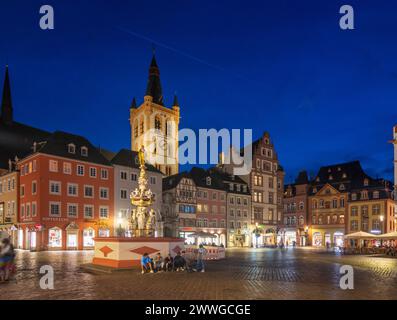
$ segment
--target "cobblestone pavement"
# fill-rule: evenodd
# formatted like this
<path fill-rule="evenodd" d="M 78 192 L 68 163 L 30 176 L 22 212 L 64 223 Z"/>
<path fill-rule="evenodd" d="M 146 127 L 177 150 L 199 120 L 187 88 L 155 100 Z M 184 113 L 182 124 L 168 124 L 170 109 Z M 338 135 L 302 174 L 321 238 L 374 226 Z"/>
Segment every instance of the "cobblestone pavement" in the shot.
<path fill-rule="evenodd" d="M 0 299 L 200 299 L 305 299 L 397 299 L 397 259 L 381 257 L 359 256 L 343 256 L 302 248 L 283 250 L 275 249 L 237 249 L 227 250 L 227 260 L 207 262 L 206 273 L 166 273 L 141 275 L 138 270 L 117 272 L 110 274 L 96 274 L 83 271 L 79 265 L 91 262 L 93 252 L 43 252 L 35 253 L 19 251 L 16 258 L 18 271 L 16 281 L 0 284 Z M 346 264 L 354 267 L 355 290 L 340 290 L 339 285 L 339 267 Z M 53 266 L 55 273 L 55 290 L 43 290 L 39 288 L 40 267 L 47 264 Z"/>

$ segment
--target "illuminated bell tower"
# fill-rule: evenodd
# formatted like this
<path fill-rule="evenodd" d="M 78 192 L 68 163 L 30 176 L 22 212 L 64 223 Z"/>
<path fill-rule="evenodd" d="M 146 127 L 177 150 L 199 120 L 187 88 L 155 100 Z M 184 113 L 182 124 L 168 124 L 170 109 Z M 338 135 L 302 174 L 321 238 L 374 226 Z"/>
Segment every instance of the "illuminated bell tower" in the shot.
<path fill-rule="evenodd" d="M 178 134 L 180 114 L 180 107 L 176 96 L 174 96 L 173 104 L 171 108 L 165 106 L 163 100 L 162 88 L 160 80 L 160 71 L 153 53 L 153 55 L 149 70 L 149 74 L 146 92 L 143 103 L 138 106 L 134 97 L 130 109 L 131 143 L 131 149 L 138 152 L 143 145 L 144 147 L 147 161 L 167 176 L 178 173 Z"/>

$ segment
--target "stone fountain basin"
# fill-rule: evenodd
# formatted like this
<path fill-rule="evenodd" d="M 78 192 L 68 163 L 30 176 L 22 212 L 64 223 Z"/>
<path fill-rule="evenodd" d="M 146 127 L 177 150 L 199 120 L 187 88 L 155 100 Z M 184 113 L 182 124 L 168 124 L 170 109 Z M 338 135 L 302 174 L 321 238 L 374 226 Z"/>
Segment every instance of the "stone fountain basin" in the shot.
<path fill-rule="evenodd" d="M 163 258 L 169 254 L 175 256 L 180 251 L 184 250 L 184 239 L 180 238 L 164 237 L 135 237 L 131 238 L 123 237 L 98 237 L 93 239 L 95 240 L 94 257 L 92 263 L 94 265 L 119 269 L 126 269 L 140 266 L 141 257 L 144 253 L 148 253 L 150 257 L 154 258 L 154 257 L 159 251 L 163 257 Z"/>

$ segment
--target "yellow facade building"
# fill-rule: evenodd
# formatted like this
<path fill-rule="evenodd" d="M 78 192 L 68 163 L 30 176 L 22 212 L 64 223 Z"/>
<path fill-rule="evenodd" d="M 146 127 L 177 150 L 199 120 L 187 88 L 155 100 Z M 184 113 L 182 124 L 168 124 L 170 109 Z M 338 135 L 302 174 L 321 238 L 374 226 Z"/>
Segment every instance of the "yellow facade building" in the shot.
<path fill-rule="evenodd" d="M 18 213 L 18 192 L 19 188 L 18 183 L 18 171 L 13 171 L 11 172 L 6 172 L 0 175 L 0 231 L 4 231 L 8 233 L 11 237 L 11 239 L 15 246 L 17 245 L 17 228 L 16 228 Z"/>

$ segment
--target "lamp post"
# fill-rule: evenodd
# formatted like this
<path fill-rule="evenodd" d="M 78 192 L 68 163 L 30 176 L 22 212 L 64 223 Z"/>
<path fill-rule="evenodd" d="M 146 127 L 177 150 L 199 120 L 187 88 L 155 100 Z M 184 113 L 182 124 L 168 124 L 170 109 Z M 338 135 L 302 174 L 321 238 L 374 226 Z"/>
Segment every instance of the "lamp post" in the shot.
<path fill-rule="evenodd" d="M 308 233 L 309 227 L 306 225 L 304 229 L 305 235 L 305 246 L 309 245 L 308 244 Z"/>
<path fill-rule="evenodd" d="M 258 222 L 255 223 L 256 228 L 254 230 L 255 237 L 256 239 L 255 238 L 256 242 L 255 240 L 256 244 L 255 247 L 258 248 L 258 238 L 260 234 L 259 235 Z"/>
<path fill-rule="evenodd" d="M 381 234 L 385 233 L 382 231 L 384 231 L 383 228 L 384 230 L 383 223 L 384 219 L 384 215 L 382 215 L 380 216 L 381 228 Z"/>

